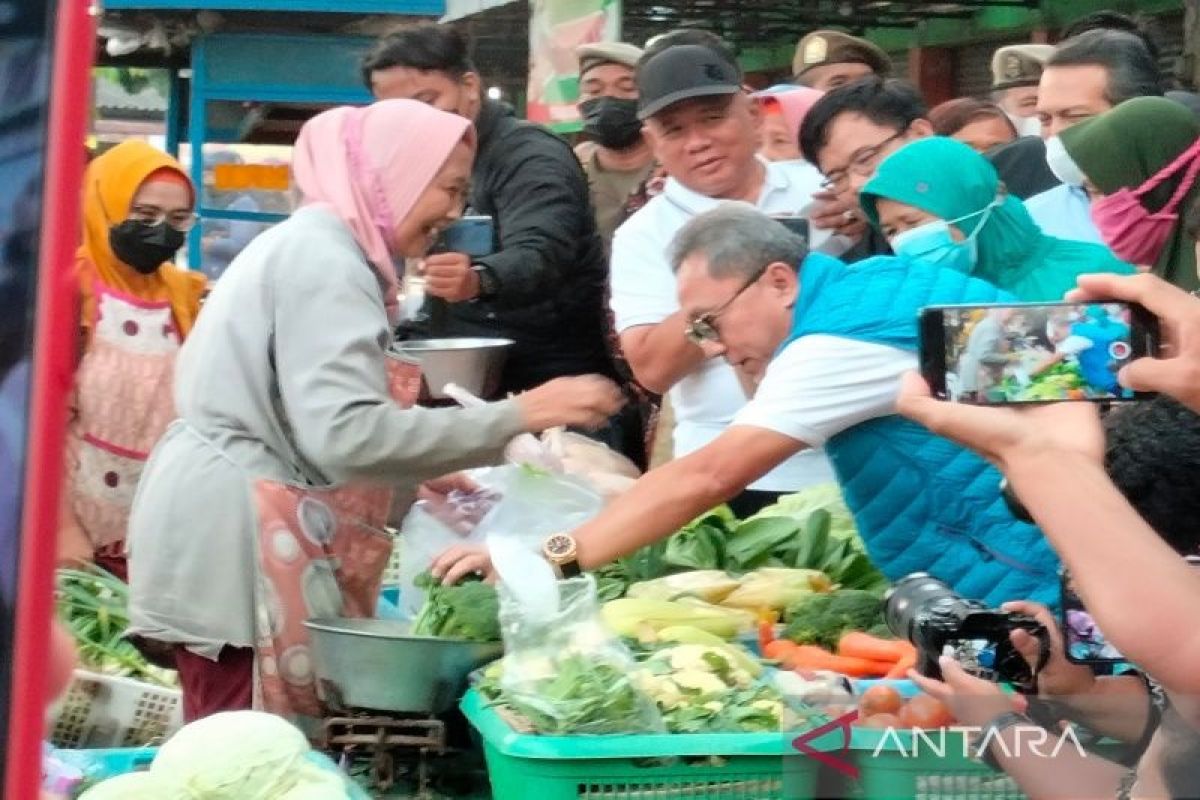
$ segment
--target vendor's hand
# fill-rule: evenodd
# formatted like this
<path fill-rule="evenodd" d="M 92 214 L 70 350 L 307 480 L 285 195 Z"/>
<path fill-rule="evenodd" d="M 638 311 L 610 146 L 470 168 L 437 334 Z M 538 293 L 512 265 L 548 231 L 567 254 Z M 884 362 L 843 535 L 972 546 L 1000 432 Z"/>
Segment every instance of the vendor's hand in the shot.
<path fill-rule="evenodd" d="M 858 203 L 829 190 L 823 190 L 813 195 L 814 205 L 809 215 L 810 224 L 815 228 L 830 230 L 856 240 L 866 233 L 867 225 L 866 219 Z"/>
<path fill-rule="evenodd" d="M 487 547 L 482 545 L 456 545 L 445 551 L 435 559 L 430 568 L 431 574 L 445 585 L 453 585 L 474 572 L 489 582 L 495 582 L 495 572 Z"/>
<path fill-rule="evenodd" d="M 625 404 L 625 396 L 613 381 L 597 375 L 584 375 L 554 379 L 518 396 L 517 401 L 521 408 L 527 432 L 538 432 L 558 426 L 579 427 L 593 430 L 601 427 Z"/>
<path fill-rule="evenodd" d="M 1001 611 L 1024 614 L 1033 618 L 1045 627 L 1049 640 L 1049 657 L 1044 667 L 1037 673 L 1039 695 L 1044 698 L 1068 701 L 1075 696 L 1085 694 L 1093 690 L 1095 683 L 1095 675 L 1089 667 L 1071 662 L 1065 656 L 1062 636 L 1054 617 L 1046 606 L 1030 601 L 1017 601 L 1002 604 Z M 1014 647 L 1026 661 L 1032 671 L 1037 671 L 1040 654 L 1040 643 L 1037 638 L 1026 631 L 1018 629 L 1011 632 L 1010 639 Z"/>
<path fill-rule="evenodd" d="M 425 504 L 424 510 L 448 528 L 460 534 L 470 533 L 493 506 L 494 494 L 486 492 L 465 473 L 459 472 L 428 481 L 418 488 L 417 498 Z"/>
<path fill-rule="evenodd" d="M 440 253 L 427 256 L 424 260 L 421 270 L 425 280 L 424 287 L 426 294 L 440 298 L 451 303 L 465 302 L 476 298 L 480 292 L 479 275 L 473 270 L 470 256 L 460 253 Z"/>
<path fill-rule="evenodd" d="M 1117 299 L 1141 304 L 1158 318 L 1163 340 L 1161 358 L 1143 357 L 1123 367 L 1118 375 L 1121 385 L 1139 391 L 1162 392 L 1200 414 L 1200 299 L 1152 275 L 1144 274 L 1121 276 L 1110 274 L 1091 274 L 1078 277 L 1079 288 L 1067 294 L 1067 299 L 1072 302 L 1091 302 Z"/>
<path fill-rule="evenodd" d="M 916 670 L 910 670 L 908 674 L 921 690 L 943 703 L 959 723 L 965 726 L 982 727 L 1003 713 L 1014 711 L 1023 712 L 1026 706 L 1025 699 L 1020 695 L 1007 694 L 996 683 L 970 675 L 952 658 L 944 656 L 938 660 L 943 676 L 941 681 L 920 675 Z"/>
<path fill-rule="evenodd" d="M 1003 471 L 1024 458 L 1056 453 L 1080 454 L 1097 463 L 1103 463 L 1105 440 L 1096 404 L 1086 402 L 1038 404 L 1019 408 L 1012 406 L 980 406 L 939 400 L 933 397 L 923 378 L 914 371 L 903 376 L 897 403 L 897 412 L 923 425 L 931 431 L 959 443 L 986 458 Z"/>

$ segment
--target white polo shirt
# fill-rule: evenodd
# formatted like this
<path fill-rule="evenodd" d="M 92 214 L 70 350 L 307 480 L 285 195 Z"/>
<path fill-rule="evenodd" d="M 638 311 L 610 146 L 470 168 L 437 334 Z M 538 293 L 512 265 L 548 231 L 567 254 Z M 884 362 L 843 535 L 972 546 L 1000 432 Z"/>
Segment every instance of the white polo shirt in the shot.
<path fill-rule="evenodd" d="M 618 334 L 636 326 L 657 324 L 680 310 L 676 280 L 669 263 L 669 248 L 676 233 L 694 217 L 728 202 L 696 193 L 672 178 L 667 180 L 664 191 L 618 228 L 613 238 L 611 266 L 611 302 Z M 675 412 L 674 447 L 677 458 L 705 446 L 729 426 L 747 400 L 734 371 L 722 357 L 709 360 L 670 389 L 669 396 Z M 810 203 L 821 184 L 821 174 L 807 162 L 766 163 L 766 182 L 756 208 L 768 214 L 798 214 Z M 833 472 L 822 451 L 807 451 L 795 456 L 749 487 L 761 491 L 792 492 L 814 484 L 833 481 Z M 821 248 L 830 238 L 828 232 L 813 230 L 813 248 Z"/>

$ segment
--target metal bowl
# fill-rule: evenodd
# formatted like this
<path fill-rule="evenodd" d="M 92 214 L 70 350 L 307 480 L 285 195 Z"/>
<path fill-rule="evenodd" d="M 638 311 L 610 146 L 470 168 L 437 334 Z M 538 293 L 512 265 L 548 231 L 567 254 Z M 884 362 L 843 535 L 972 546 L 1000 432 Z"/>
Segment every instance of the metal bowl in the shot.
<path fill-rule="evenodd" d="M 329 704 L 340 709 L 357 708 L 404 713 L 441 713 L 451 708 L 461 695 L 469 672 L 503 655 L 503 645 L 499 642 L 489 643 L 411 635 L 409 622 L 375 619 L 338 619 L 309 619 L 305 624 L 310 632 L 316 674 Z"/>
<path fill-rule="evenodd" d="M 399 356 L 417 360 L 420 364 L 423 375 L 423 398 L 441 400 L 450 399 L 442 390 L 447 383 L 454 383 L 481 398 L 492 399 L 499 387 L 503 368 L 514 340 L 500 338 L 443 338 L 443 339 L 409 340 L 396 343 L 393 348 Z"/>

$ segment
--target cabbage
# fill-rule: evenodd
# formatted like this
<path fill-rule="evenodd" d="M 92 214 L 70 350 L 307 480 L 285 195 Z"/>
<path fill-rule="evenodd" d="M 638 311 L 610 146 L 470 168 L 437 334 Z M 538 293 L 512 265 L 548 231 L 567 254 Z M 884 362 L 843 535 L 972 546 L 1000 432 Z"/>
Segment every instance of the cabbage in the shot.
<path fill-rule="evenodd" d="M 236 711 L 217 714 L 189 724 L 163 745 L 147 772 L 123 776 L 103 782 L 87 792 L 80 800 L 352 800 L 362 796 L 327 760 L 312 751 L 303 733 L 280 717 L 255 711 Z"/>

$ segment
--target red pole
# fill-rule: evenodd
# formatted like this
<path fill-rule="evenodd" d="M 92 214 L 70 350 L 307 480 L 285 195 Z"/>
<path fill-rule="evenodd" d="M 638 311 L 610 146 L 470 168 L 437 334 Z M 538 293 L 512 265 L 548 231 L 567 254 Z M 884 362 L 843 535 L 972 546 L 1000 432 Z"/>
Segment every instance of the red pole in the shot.
<path fill-rule="evenodd" d="M 77 328 L 74 316 L 75 298 L 69 289 L 75 250 L 80 240 L 80 202 L 90 101 L 90 72 L 93 61 L 97 9 L 90 0 L 59 0 L 54 28 L 48 138 L 45 164 L 27 464 L 14 647 L 12 699 L 6 771 L 5 800 L 36 800 L 39 792 L 47 690 L 49 629 L 53 607 L 53 585 L 67 405 Z"/>

